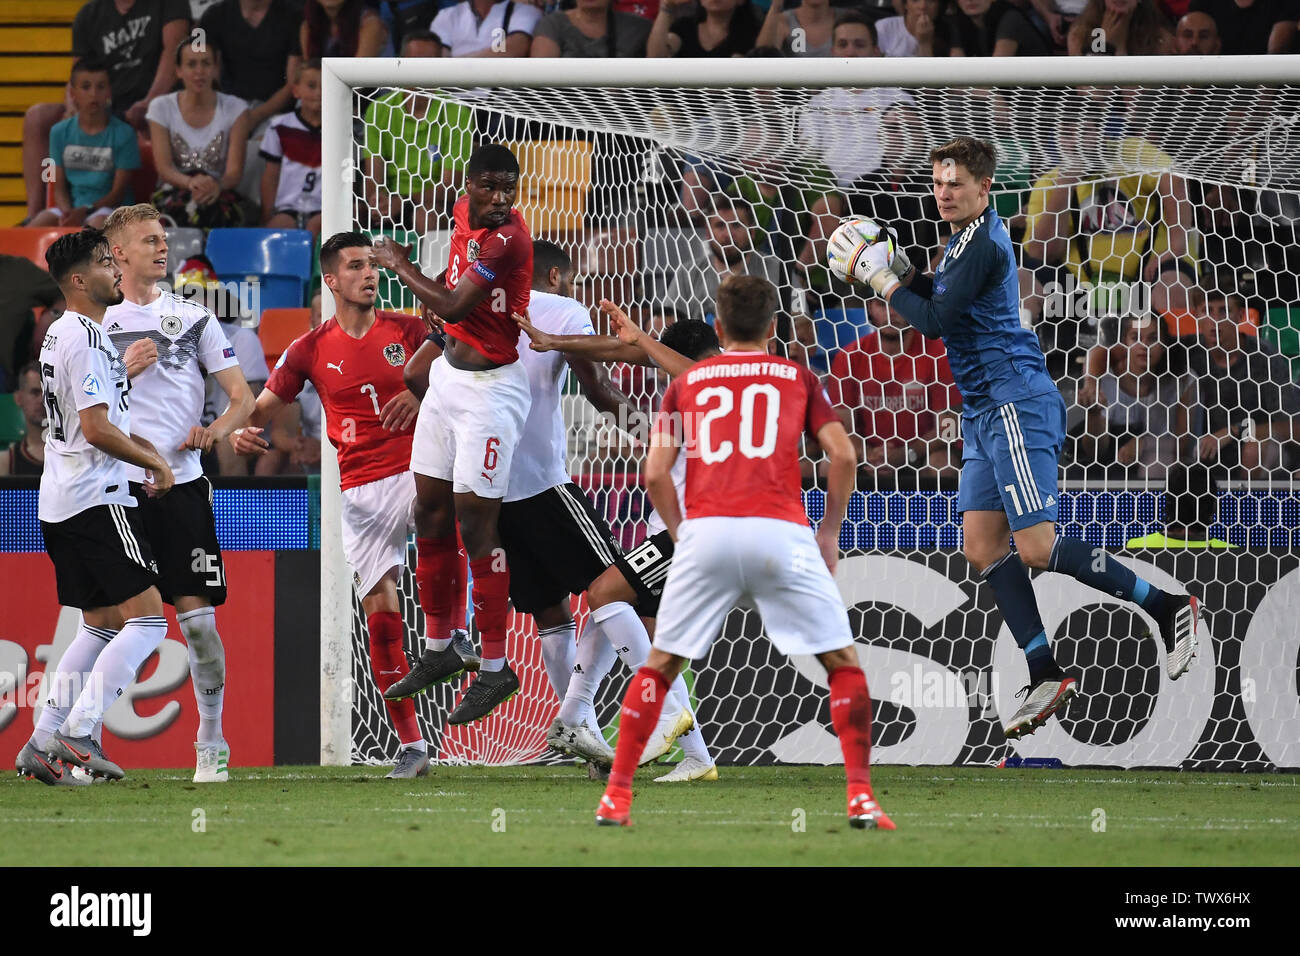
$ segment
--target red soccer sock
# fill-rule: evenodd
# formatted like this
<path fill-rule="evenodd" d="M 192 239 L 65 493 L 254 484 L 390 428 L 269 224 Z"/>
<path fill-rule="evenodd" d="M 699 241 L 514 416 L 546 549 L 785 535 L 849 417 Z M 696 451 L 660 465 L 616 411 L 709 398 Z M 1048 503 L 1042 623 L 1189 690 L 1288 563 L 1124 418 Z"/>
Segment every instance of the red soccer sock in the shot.
<path fill-rule="evenodd" d="M 828 673 L 832 724 L 839 738 L 844 758 L 846 776 L 849 786 L 860 785 L 870 786 L 871 712 L 871 700 L 863 670 L 856 667 L 840 667 Z"/>
<path fill-rule="evenodd" d="M 642 666 L 629 684 L 622 706 L 616 753 L 609 780 L 609 786 L 631 790 L 632 780 L 648 740 L 657 725 L 670 684 L 661 673 L 647 666 Z"/>
<path fill-rule="evenodd" d="M 373 673 L 381 694 L 408 673 L 409 667 L 403 651 L 404 626 L 400 614 L 393 612 L 378 612 L 368 616 L 369 646 Z M 391 721 L 403 745 L 422 740 L 413 700 L 409 698 L 401 701 L 384 701 Z"/>
<path fill-rule="evenodd" d="M 444 639 L 449 637 L 453 627 L 464 627 L 464 602 L 462 596 L 460 623 L 455 622 L 456 597 L 455 597 L 456 580 L 463 595 L 465 584 L 464 558 L 458 547 L 458 536 L 452 535 L 440 538 L 417 538 L 417 559 L 416 578 L 419 600 L 426 619 L 426 634 L 429 638 Z"/>
<path fill-rule="evenodd" d="M 509 569 L 498 557 L 489 556 L 469 561 L 473 579 L 473 595 L 477 625 L 481 640 L 481 655 L 484 662 L 506 657 L 506 632 L 509 589 Z"/>
<path fill-rule="evenodd" d="M 453 629 L 465 629 L 467 625 L 468 573 L 467 552 L 458 529 L 456 538 L 457 550 L 457 558 L 454 569 L 453 580 L 453 603 L 451 619 Z"/>

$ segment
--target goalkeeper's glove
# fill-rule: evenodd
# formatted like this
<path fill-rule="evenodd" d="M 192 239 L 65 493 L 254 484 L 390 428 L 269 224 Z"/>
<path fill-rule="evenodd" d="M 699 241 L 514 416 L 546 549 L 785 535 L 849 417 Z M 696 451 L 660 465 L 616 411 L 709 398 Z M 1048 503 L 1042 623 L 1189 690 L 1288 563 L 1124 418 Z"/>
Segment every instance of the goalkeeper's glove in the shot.
<path fill-rule="evenodd" d="M 891 226 L 886 225 L 884 229 L 889 234 L 894 246 L 894 255 L 891 265 L 891 269 L 898 278 L 905 281 L 913 271 L 913 266 L 906 254 L 899 240 L 896 230 Z"/>
<path fill-rule="evenodd" d="M 828 267 L 833 274 L 842 279 L 861 282 L 869 285 L 883 298 L 899 284 L 899 279 L 892 269 L 892 264 L 895 257 L 891 238 L 884 236 L 871 243 L 850 224 L 846 223 L 837 228 L 829 240 L 827 254 Z"/>

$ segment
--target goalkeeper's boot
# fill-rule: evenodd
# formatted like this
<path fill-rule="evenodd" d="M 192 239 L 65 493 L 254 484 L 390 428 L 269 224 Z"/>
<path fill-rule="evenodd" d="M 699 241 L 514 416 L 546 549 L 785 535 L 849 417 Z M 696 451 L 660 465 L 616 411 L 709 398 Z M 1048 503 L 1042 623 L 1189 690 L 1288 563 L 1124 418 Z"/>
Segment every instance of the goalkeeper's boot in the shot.
<path fill-rule="evenodd" d="M 461 629 L 454 629 L 451 638 L 452 642 L 451 646 L 457 653 L 464 663 L 466 672 L 477 672 L 481 666 L 481 658 L 475 648 L 468 631 Z"/>
<path fill-rule="evenodd" d="M 430 766 L 430 760 L 425 750 L 408 747 L 401 750 L 396 764 L 392 771 L 386 775 L 385 779 L 412 779 L 427 776 Z"/>
<path fill-rule="evenodd" d="M 1078 694 L 1077 680 L 1059 674 L 1041 679 L 1031 686 L 1027 685 L 1016 695 L 1027 694 L 1025 702 L 1015 714 L 1004 730 L 1004 736 L 1008 739 L 1016 739 L 1032 733 L 1067 702 Z"/>
<path fill-rule="evenodd" d="M 870 788 L 858 786 L 850 790 L 848 798 L 848 815 L 850 826 L 859 829 L 895 830 L 896 826 L 875 800 Z"/>
<path fill-rule="evenodd" d="M 51 759 L 39 751 L 30 741 L 21 749 L 16 762 L 16 768 L 20 776 L 37 780 L 49 786 L 84 786 L 90 784 L 90 779 L 73 775 L 71 767 L 64 766 L 60 761 Z"/>
<path fill-rule="evenodd" d="M 662 713 L 641 757 L 638 765 L 644 765 L 658 759 L 669 751 L 678 737 L 691 731 L 694 726 L 694 718 L 689 710 L 684 709 L 676 713 L 668 712 Z"/>
<path fill-rule="evenodd" d="M 425 691 L 434 684 L 451 680 L 465 673 L 468 668 L 467 664 L 455 648 L 454 639 L 452 644 L 440 651 L 426 649 L 409 673 L 389 687 L 383 694 L 384 700 L 399 700 L 414 696 Z"/>
<path fill-rule="evenodd" d="M 715 764 L 707 764 L 698 758 L 687 756 L 668 774 L 655 778 L 653 782 L 687 782 L 699 780 L 708 781 L 717 781 L 718 775 Z"/>
<path fill-rule="evenodd" d="M 96 776 L 101 776 L 113 780 L 120 780 L 125 776 L 124 772 L 117 764 L 105 757 L 101 747 L 90 735 L 73 738 L 56 731 L 52 736 L 46 751 L 48 755 L 69 764 L 81 767 Z"/>
<path fill-rule="evenodd" d="M 1159 623 L 1160 632 L 1166 651 L 1166 670 L 1170 681 L 1179 679 L 1189 668 L 1197 653 L 1196 635 L 1200 613 L 1200 602 L 1191 595 L 1175 596 L 1170 607 Z"/>
<path fill-rule="evenodd" d="M 457 725 L 485 719 L 499 706 L 512 698 L 518 693 L 520 686 L 518 678 L 509 666 L 505 665 L 498 671 L 481 670 L 456 707 L 448 717 L 448 724 Z"/>
<path fill-rule="evenodd" d="M 229 746 L 224 740 L 217 744 L 209 744 L 195 743 L 196 755 L 196 769 L 193 779 L 193 783 L 223 783 L 229 780 L 228 768 L 230 753 Z"/>
<path fill-rule="evenodd" d="M 632 799 L 632 793 L 631 789 L 618 788 L 611 785 L 606 790 L 600 800 L 596 814 L 596 824 L 602 826 L 630 826 L 630 810 Z"/>

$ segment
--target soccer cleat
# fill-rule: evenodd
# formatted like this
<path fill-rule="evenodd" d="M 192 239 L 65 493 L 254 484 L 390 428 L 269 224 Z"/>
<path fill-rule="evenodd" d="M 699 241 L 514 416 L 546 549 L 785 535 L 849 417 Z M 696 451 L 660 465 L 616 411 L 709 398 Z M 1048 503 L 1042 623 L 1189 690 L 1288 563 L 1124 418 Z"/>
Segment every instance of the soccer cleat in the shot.
<path fill-rule="evenodd" d="M 462 629 L 452 630 L 451 640 L 452 640 L 451 648 L 456 651 L 464 663 L 466 671 L 475 672 L 481 668 L 481 657 L 475 649 L 468 632 Z"/>
<path fill-rule="evenodd" d="M 1199 600 L 1190 595 L 1177 599 L 1175 604 L 1160 623 L 1160 630 L 1166 650 L 1166 672 L 1171 681 L 1179 679 L 1189 668 L 1197 652 L 1196 636 L 1200 612 Z"/>
<path fill-rule="evenodd" d="M 196 769 L 193 779 L 193 783 L 223 783 L 229 780 L 228 768 L 230 753 L 229 745 L 224 740 L 219 744 L 211 744 L 207 745 L 196 742 Z"/>
<path fill-rule="evenodd" d="M 715 764 L 706 764 L 697 758 L 687 756 L 670 773 L 654 778 L 654 782 L 688 782 L 697 780 L 714 781 L 718 779 L 718 775 Z"/>
<path fill-rule="evenodd" d="M 451 680 L 461 675 L 468 669 L 466 661 L 458 654 L 454 643 L 441 651 L 426 650 L 407 675 L 389 687 L 383 694 L 384 700 L 399 700 L 414 696 L 425 691 L 434 684 Z"/>
<path fill-rule="evenodd" d="M 90 735 L 73 738 L 57 732 L 52 735 L 47 750 L 48 756 L 59 759 L 65 763 L 82 767 L 94 775 L 106 777 L 113 780 L 120 780 L 125 776 L 124 772 L 117 764 L 105 757 L 100 746 Z"/>
<path fill-rule="evenodd" d="M 848 815 L 850 826 L 859 829 L 895 830 L 896 826 L 875 800 L 869 788 L 850 794 L 848 801 Z"/>
<path fill-rule="evenodd" d="M 426 751 L 419 750 L 415 748 L 403 748 L 400 753 L 396 764 L 392 771 L 386 775 L 384 779 L 412 779 L 427 776 L 430 766 L 430 761 Z"/>
<path fill-rule="evenodd" d="M 658 723 L 648 742 L 638 765 L 644 765 L 658 759 L 669 751 L 678 737 L 691 731 L 694 726 L 694 719 L 690 711 L 685 709 L 675 714 L 662 714 Z"/>
<path fill-rule="evenodd" d="M 569 752 L 565 743 L 565 726 L 558 716 L 552 722 L 546 733 L 546 743 L 549 748 L 561 754 L 568 754 Z"/>
<path fill-rule="evenodd" d="M 1008 739 L 1016 739 L 1031 734 L 1062 706 L 1078 694 L 1077 680 L 1062 676 L 1058 678 L 1044 678 L 1031 687 L 1022 688 L 1021 694 L 1028 692 L 1025 702 L 1016 713 L 1004 730 L 1004 736 Z"/>
<path fill-rule="evenodd" d="M 616 788 L 610 785 L 602 796 L 596 814 L 596 824 L 602 826 L 630 826 L 630 808 L 632 800 L 632 793 L 630 789 Z"/>
<path fill-rule="evenodd" d="M 90 785 L 89 778 L 74 776 L 71 768 L 65 766 L 57 760 L 52 760 L 42 753 L 30 741 L 21 749 L 16 762 L 16 768 L 20 776 L 37 780 L 49 786 L 81 786 Z"/>
<path fill-rule="evenodd" d="M 571 726 L 564 725 L 557 719 L 548 732 L 548 744 L 564 753 L 579 757 L 605 769 L 611 768 L 614 757 L 614 750 L 610 748 L 601 735 L 588 726 L 586 722 Z"/>
<path fill-rule="evenodd" d="M 486 718 L 499 706 L 512 698 L 518 693 L 520 686 L 518 678 L 509 666 L 505 665 L 500 671 L 480 671 L 476 678 L 466 691 L 460 702 L 448 717 L 448 723 L 454 725 L 464 724 Z"/>

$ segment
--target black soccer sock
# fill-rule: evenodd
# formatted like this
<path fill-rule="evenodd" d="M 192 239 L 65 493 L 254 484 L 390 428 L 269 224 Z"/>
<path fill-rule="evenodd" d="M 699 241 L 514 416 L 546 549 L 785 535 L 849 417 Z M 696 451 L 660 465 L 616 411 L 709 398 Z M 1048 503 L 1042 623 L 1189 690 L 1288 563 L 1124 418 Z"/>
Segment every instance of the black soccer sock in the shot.
<path fill-rule="evenodd" d="M 1019 647 L 1024 651 L 1029 668 L 1031 685 L 1042 679 L 1058 676 L 1061 672 L 1053 656 L 1047 640 L 1030 579 L 1023 563 L 1016 552 L 1011 552 L 984 570 L 982 577 L 992 586 L 997 605 Z"/>
<path fill-rule="evenodd" d="M 1069 575 L 1086 584 L 1099 590 L 1138 604 L 1158 622 L 1162 620 L 1169 606 L 1170 595 L 1141 578 L 1100 548 L 1092 548 L 1083 540 L 1057 536 L 1048 561 L 1048 570 Z"/>

